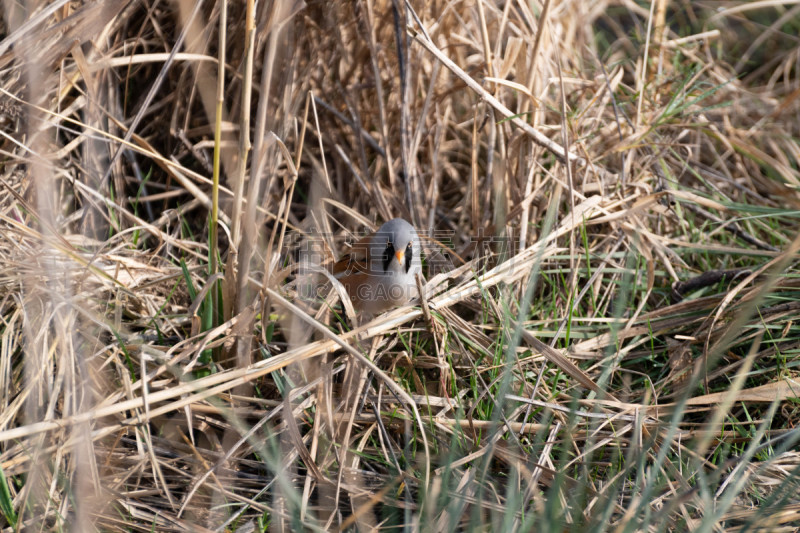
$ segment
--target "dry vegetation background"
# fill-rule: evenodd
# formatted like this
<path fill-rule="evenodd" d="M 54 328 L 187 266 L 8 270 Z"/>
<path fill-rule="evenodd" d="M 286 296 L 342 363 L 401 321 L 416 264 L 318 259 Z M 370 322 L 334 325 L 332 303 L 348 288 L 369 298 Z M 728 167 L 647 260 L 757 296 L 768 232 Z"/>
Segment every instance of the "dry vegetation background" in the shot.
<path fill-rule="evenodd" d="M 793 2 L 615 0 L 269 1 L 254 2 L 132 0 L 31 2 L 3 2 L 0 40 L 0 524 L 4 531 L 516 530 L 521 531 L 797 531 L 800 527 L 798 210 L 800 206 L 800 4 Z M 424 234 L 426 283 L 417 302 L 368 321 L 349 315 L 316 267 L 342 253 L 353 236 L 396 216 L 407 218 Z"/>

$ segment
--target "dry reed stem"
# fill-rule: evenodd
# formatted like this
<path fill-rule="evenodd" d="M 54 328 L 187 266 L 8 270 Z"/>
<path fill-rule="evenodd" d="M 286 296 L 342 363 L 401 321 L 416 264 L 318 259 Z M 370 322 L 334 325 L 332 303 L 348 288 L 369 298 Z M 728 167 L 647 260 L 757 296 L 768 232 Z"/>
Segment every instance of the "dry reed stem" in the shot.
<path fill-rule="evenodd" d="M 699 3 L 655 2 L 404 2 L 396 1 L 143 4 L 121 0 L 94 5 L 59 1 L 25 11 L 9 4 L 0 17 L 0 262 L 0 468 L 0 526 L 125 530 L 310 529 L 520 529 L 540 527 L 607 530 L 789 528 L 798 521 L 797 390 L 797 248 L 798 164 L 796 7 L 722 2 L 714 12 Z M 396 215 L 411 219 L 424 235 L 427 282 L 419 284 L 420 300 L 361 324 L 354 309 L 338 310 L 336 289 L 304 297 L 315 269 L 344 251 L 347 237 Z M 217 143 L 221 248 L 225 262 L 222 300 L 211 310 L 204 301 L 218 278 L 210 274 L 207 213 L 213 206 L 211 148 Z M 221 324 L 203 322 L 215 312 Z"/>

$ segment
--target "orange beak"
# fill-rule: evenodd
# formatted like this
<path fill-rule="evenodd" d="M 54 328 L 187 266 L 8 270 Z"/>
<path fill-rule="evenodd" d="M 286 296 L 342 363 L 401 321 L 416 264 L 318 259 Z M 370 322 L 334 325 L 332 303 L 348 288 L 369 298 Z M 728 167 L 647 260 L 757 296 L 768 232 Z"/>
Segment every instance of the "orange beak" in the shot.
<path fill-rule="evenodd" d="M 397 259 L 400 265 L 403 265 L 404 263 L 404 251 L 402 250 L 395 252 L 395 256 Z"/>

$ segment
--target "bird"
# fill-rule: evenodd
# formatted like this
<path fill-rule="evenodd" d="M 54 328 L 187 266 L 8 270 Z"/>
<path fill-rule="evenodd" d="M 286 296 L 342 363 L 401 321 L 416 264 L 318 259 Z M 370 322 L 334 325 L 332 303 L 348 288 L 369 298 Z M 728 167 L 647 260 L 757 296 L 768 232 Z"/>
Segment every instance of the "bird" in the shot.
<path fill-rule="evenodd" d="M 365 316 L 374 316 L 385 311 L 408 302 L 416 293 L 416 274 L 421 272 L 421 249 L 419 237 L 413 226 L 403 218 L 395 218 L 384 223 L 375 233 L 365 236 L 353 245 L 351 249 L 334 264 L 331 270 L 333 275 L 344 287 L 356 311 Z"/>

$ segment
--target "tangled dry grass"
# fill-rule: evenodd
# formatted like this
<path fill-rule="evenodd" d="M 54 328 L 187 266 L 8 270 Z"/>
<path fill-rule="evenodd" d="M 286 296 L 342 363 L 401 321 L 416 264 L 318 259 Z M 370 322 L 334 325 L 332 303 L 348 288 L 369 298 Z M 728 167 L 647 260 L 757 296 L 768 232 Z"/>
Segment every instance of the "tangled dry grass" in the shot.
<path fill-rule="evenodd" d="M 148 531 L 360 530 L 795 531 L 800 528 L 798 224 L 800 173 L 800 6 L 793 2 L 512 0 L 190 2 L 5 2 L 0 29 L 0 317 L 0 524 L 5 530 Z M 417 301 L 368 321 L 344 308 L 317 268 L 340 254 L 353 236 L 397 215 L 412 221 L 424 236 L 426 276 Z"/>

